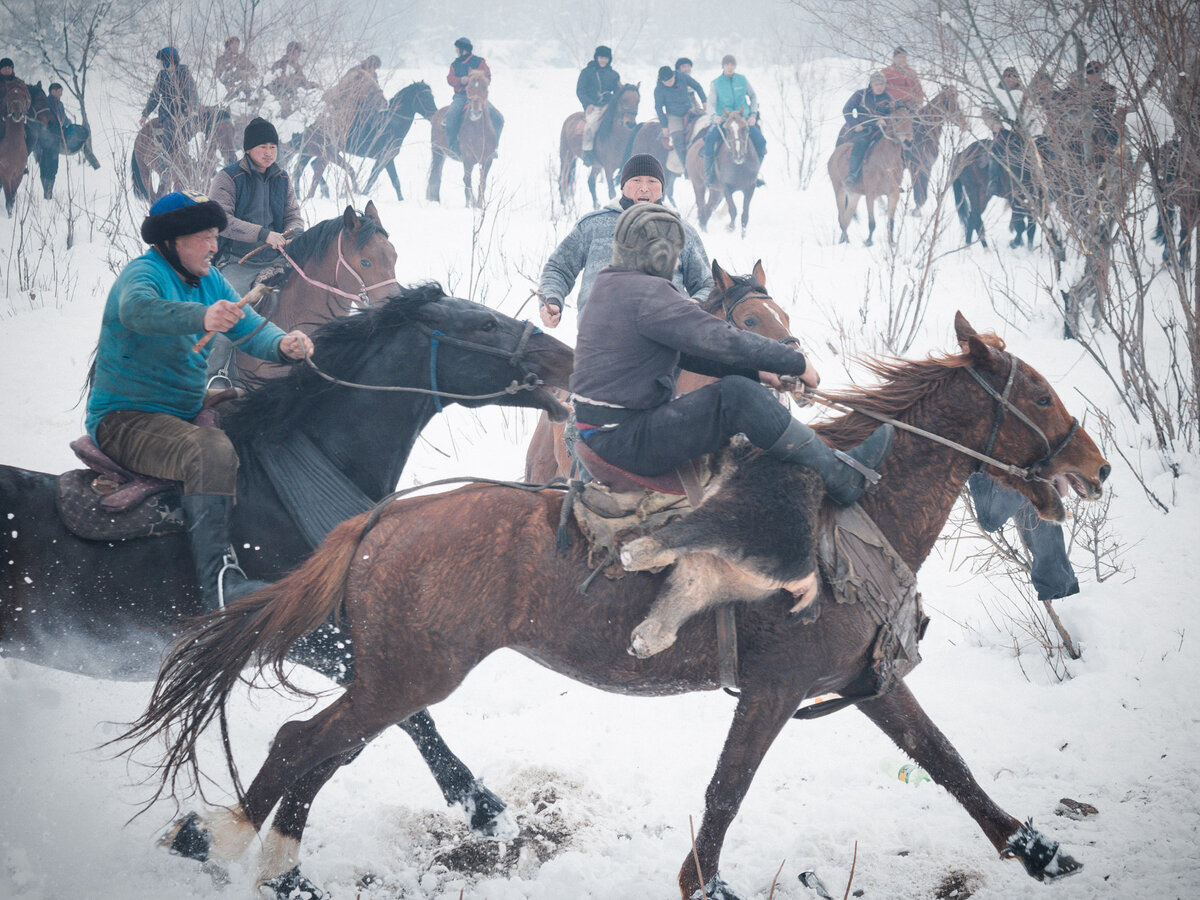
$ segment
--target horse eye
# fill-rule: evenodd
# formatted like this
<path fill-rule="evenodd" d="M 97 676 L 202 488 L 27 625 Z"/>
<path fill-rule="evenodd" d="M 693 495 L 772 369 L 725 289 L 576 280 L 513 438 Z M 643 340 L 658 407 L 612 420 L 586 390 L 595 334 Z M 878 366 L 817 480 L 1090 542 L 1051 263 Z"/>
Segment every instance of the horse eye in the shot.
<path fill-rule="evenodd" d="M 360 259 L 361 268 L 369 268 L 372 266 L 372 262 L 369 259 L 364 258 Z"/>
<path fill-rule="evenodd" d="M 1051 406 L 1052 402 L 1051 398 L 1047 396 L 1043 396 L 1038 398 L 1034 403 L 1039 407 L 1046 408 Z"/>
<path fill-rule="evenodd" d="M 758 325 L 758 321 L 756 317 L 751 316 L 746 318 L 743 323 L 744 327 L 748 328 L 752 328 Z"/>

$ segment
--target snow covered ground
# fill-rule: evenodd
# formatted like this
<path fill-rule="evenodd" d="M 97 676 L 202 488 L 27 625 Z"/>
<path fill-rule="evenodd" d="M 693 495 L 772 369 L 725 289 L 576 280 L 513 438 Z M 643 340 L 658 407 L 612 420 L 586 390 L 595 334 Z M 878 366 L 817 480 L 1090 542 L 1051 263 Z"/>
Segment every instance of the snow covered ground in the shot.
<path fill-rule="evenodd" d="M 1083 592 L 1056 605 L 1084 652 L 1061 684 L 1026 640 L 1017 655 L 1012 637 L 989 613 L 1012 587 L 971 573 L 966 542 L 939 547 L 920 573 L 931 625 L 909 685 L 994 798 L 1011 813 L 1034 822 L 1086 865 L 1081 874 L 1046 888 L 1031 882 L 1017 862 L 1002 862 L 956 802 L 934 784 L 905 785 L 881 764 L 904 757 L 855 711 L 786 728 L 768 755 L 727 840 L 721 873 L 749 897 L 774 897 L 811 898 L 797 875 L 813 868 L 840 898 L 858 845 L 852 890 L 867 898 L 1200 897 L 1200 705 L 1194 692 L 1200 613 L 1192 595 L 1199 573 L 1196 459 L 1184 458 L 1178 480 L 1162 468 L 1118 403 L 1114 388 L 1077 344 L 1061 341 L 1048 253 L 959 247 L 962 235 L 953 220 L 936 239 L 932 286 L 906 356 L 953 350 L 952 313 L 960 309 L 977 328 L 997 330 L 1016 353 L 1045 374 L 1081 418 L 1089 401 L 1113 416 L 1125 456 L 1139 461 L 1150 487 L 1173 504 L 1167 516 L 1153 508 L 1116 452 L 1107 523 L 1122 571 L 1099 584 L 1087 555 L 1076 552 Z M 461 814 L 446 808 L 407 739 L 391 733 L 376 741 L 320 794 L 302 852 L 303 870 L 337 898 L 672 898 L 676 881 L 734 705 L 723 693 L 637 700 L 595 692 L 504 651 L 487 660 L 434 714 L 451 746 L 507 801 L 525 831 L 506 846 L 468 844 Z M 176 811 L 166 803 L 127 823 L 147 793 L 141 769 L 95 748 L 144 708 L 150 685 L 93 681 L 14 660 L 0 665 L 0 896 L 38 900 L 219 896 L 207 875 L 153 845 Z M 746 272 L 761 257 L 772 289 L 831 386 L 864 376 L 846 354 L 883 349 L 874 337 L 887 317 L 886 293 L 920 282 L 933 214 L 898 218 L 899 246 L 865 248 L 862 217 L 841 247 L 825 167 L 841 104 L 859 80 L 846 65 L 820 62 L 822 145 L 817 173 L 803 190 L 786 171 L 780 92 L 788 73 L 748 70 L 767 112 L 768 157 L 745 241 L 725 232 L 719 212 L 705 246 L 729 271 Z M 574 222 L 553 200 L 559 124 L 575 107 L 572 70 L 519 68 L 496 67 L 492 97 L 508 120 L 483 219 L 464 207 L 455 164 L 447 165 L 440 207 L 423 201 L 429 127 L 419 120 L 397 161 L 407 201 L 399 204 L 385 182 L 372 194 L 399 252 L 400 281 L 433 279 L 512 314 L 526 300 L 545 256 Z M 0 461 L 49 472 L 73 467 L 67 442 L 82 432 L 79 394 L 109 285 L 110 241 L 80 225 L 71 251 L 29 178 L 19 204 L 39 203 L 40 213 L 0 223 L 0 269 L 8 289 L 0 304 Z M 403 478 L 406 485 L 452 475 L 519 476 L 534 417 L 518 411 L 452 412 L 431 423 Z M 96 139 L 104 170 L 83 173 L 72 159 L 73 190 L 102 214 L 120 188 L 111 157 L 124 158 L 138 110 L 111 97 Z M 233 709 L 234 741 L 244 774 L 253 771 L 278 726 L 304 705 L 271 692 L 238 695 Z M 422 76 L 447 103 L 440 60 L 387 75 L 388 94 Z M 33 258 L 44 260 L 36 297 L 20 290 L 16 268 Z M 1053 814 L 1063 796 L 1092 804 L 1100 813 L 1079 822 Z M 649 119 L 653 68 L 622 73 L 645 86 L 641 119 Z M 305 206 L 310 224 L 341 212 L 333 200 Z M 224 896 L 250 894 L 249 874 L 237 871 Z M 219 749 L 214 735 L 203 756 L 220 785 Z M 992 207 L 987 223 L 1003 248 L 1005 214 Z M 695 221 L 690 186 L 680 185 L 676 198 Z M 35 246 L 48 241 L 58 274 Z M 573 310 L 560 335 L 573 339 Z"/>

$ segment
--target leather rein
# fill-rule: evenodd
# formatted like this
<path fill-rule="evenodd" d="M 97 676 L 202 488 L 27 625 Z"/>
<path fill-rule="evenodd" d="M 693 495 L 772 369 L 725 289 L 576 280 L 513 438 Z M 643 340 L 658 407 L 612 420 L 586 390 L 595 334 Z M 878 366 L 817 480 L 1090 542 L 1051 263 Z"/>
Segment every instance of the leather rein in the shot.
<path fill-rule="evenodd" d="M 333 280 L 338 281 L 338 275 L 343 267 L 356 279 L 360 291 L 356 294 L 346 292 L 335 286 L 318 281 L 311 277 L 290 257 L 285 248 L 280 248 L 279 252 L 301 278 L 312 286 L 344 298 L 361 307 L 369 307 L 373 305 L 368 295 L 369 291 L 388 285 L 398 285 L 398 280 L 394 277 L 368 286 L 360 275 L 345 259 L 342 248 L 343 230 L 338 233 L 337 248 L 338 258 Z"/>
<path fill-rule="evenodd" d="M 774 303 L 773 299 L 765 290 L 755 283 L 736 284 L 727 292 L 722 292 L 722 306 L 725 321 L 734 327 L 738 327 L 733 317 L 734 311 L 742 304 L 751 299 L 765 300 Z M 799 338 L 789 334 L 787 337 L 779 339 L 779 342 L 798 349 L 800 345 Z"/>

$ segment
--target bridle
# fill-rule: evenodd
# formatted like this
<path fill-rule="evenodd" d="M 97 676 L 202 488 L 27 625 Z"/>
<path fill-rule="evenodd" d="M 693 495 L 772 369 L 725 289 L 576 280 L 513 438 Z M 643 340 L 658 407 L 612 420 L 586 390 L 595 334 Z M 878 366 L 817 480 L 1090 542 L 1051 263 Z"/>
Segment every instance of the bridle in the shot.
<path fill-rule="evenodd" d="M 756 283 L 751 282 L 735 283 L 731 289 L 722 292 L 722 306 L 725 321 L 737 328 L 733 315 L 734 311 L 742 304 L 751 299 L 759 299 L 773 301 L 772 297 Z M 780 343 L 798 348 L 800 344 L 800 340 L 791 334 L 780 339 Z"/>
<path fill-rule="evenodd" d="M 349 300 L 360 307 L 372 307 L 372 302 L 368 295 L 369 291 L 388 285 L 398 285 L 398 280 L 394 277 L 368 286 L 359 274 L 345 259 L 342 248 L 342 238 L 345 231 L 339 231 L 337 242 L 338 261 L 335 267 L 334 282 L 338 281 L 338 275 L 343 267 L 350 272 L 358 283 L 360 289 L 357 294 L 348 293 L 335 286 L 318 281 L 307 275 L 301 266 L 294 261 L 283 247 L 279 252 L 301 278 L 311 285 L 333 294 Z"/>

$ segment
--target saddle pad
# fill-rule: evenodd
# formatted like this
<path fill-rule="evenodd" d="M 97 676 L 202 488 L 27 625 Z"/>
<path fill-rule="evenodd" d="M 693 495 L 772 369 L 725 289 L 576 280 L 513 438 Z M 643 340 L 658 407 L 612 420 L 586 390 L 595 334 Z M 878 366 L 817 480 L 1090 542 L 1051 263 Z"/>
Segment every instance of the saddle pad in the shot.
<path fill-rule="evenodd" d="M 174 488 L 144 498 L 141 503 L 124 512 L 115 512 L 102 506 L 102 501 L 116 486 L 112 480 L 91 470 L 74 470 L 60 475 L 57 482 L 56 507 L 64 526 L 76 536 L 89 540 L 105 541 L 124 540 L 182 532 L 186 530 L 178 490 Z"/>

